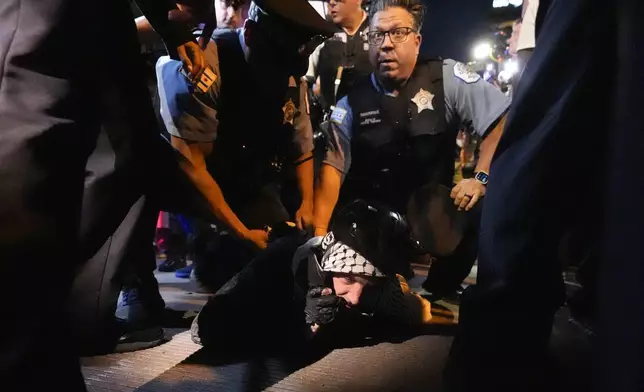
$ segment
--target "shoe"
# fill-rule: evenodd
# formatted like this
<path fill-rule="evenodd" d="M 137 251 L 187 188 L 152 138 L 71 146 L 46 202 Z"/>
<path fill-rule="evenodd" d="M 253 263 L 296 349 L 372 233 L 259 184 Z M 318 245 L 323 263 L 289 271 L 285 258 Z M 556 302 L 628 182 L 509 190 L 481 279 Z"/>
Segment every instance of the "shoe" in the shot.
<path fill-rule="evenodd" d="M 165 342 L 164 331 L 160 326 L 151 326 L 145 327 L 141 326 L 137 326 L 122 319 L 117 318 L 117 322 L 122 332 L 114 349 L 114 352 L 121 353 L 136 351 L 155 347 Z"/>
<path fill-rule="evenodd" d="M 175 276 L 178 278 L 185 279 L 190 279 L 194 268 L 194 264 L 191 264 L 179 269 L 178 268 L 175 272 Z"/>
<path fill-rule="evenodd" d="M 120 296 L 121 300 L 118 304 L 116 311 L 116 316 L 131 324 L 142 325 L 160 325 L 165 304 L 158 290 L 158 286 L 139 285 L 131 287 L 124 287 L 121 292 Z"/>
<path fill-rule="evenodd" d="M 145 319 L 147 314 L 145 306 L 141 298 L 141 294 L 138 288 L 123 288 L 120 295 L 121 300 L 118 304 L 116 314 L 125 321 L 136 322 L 139 320 Z"/>
<path fill-rule="evenodd" d="M 181 258 L 167 258 L 164 262 L 159 265 L 158 268 L 159 272 L 174 272 L 178 270 L 187 266 L 185 259 Z"/>

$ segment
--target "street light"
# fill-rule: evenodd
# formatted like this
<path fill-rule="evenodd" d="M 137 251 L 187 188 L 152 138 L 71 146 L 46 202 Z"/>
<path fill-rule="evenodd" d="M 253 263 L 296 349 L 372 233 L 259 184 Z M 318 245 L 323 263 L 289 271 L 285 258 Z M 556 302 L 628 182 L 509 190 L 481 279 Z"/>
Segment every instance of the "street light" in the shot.
<path fill-rule="evenodd" d="M 473 50 L 473 57 L 477 60 L 482 60 L 487 58 L 490 56 L 492 49 L 490 44 L 488 43 L 481 43 L 477 45 L 476 45 Z"/>
<path fill-rule="evenodd" d="M 514 60 L 510 59 L 504 63 L 504 71 L 510 74 L 511 75 L 513 75 L 518 72 L 519 68 L 518 63 Z"/>

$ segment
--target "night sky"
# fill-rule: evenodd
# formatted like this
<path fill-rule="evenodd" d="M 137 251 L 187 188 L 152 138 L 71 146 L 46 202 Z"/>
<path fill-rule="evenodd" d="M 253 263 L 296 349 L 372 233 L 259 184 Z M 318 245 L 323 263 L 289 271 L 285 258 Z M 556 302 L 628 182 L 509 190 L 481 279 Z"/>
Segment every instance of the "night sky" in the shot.
<path fill-rule="evenodd" d="M 424 54 L 433 57 L 451 58 L 462 61 L 470 60 L 469 56 L 472 46 L 476 43 L 477 39 L 485 29 L 487 25 L 486 21 L 488 13 L 492 6 L 493 0 L 423 0 L 428 8 L 422 32 L 423 38 L 423 44 L 422 49 Z"/>

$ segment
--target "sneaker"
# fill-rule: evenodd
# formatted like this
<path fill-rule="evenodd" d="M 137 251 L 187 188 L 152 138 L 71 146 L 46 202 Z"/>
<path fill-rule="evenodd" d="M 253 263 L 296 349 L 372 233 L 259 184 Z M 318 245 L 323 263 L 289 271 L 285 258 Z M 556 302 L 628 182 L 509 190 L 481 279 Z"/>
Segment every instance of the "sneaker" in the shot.
<path fill-rule="evenodd" d="M 182 268 L 186 267 L 186 260 L 183 258 L 167 258 L 164 262 L 159 265 L 158 268 L 159 272 L 174 272 Z"/>
<path fill-rule="evenodd" d="M 191 264 L 179 269 L 178 268 L 175 272 L 175 276 L 178 278 L 185 279 L 190 279 L 194 268 L 194 264 Z"/>
<path fill-rule="evenodd" d="M 138 288 L 124 288 L 121 292 L 120 296 L 121 300 L 118 304 L 116 312 L 118 316 L 124 321 L 128 320 L 132 322 L 146 317 L 141 315 L 147 314 L 143 301 L 141 299 L 141 294 Z"/>

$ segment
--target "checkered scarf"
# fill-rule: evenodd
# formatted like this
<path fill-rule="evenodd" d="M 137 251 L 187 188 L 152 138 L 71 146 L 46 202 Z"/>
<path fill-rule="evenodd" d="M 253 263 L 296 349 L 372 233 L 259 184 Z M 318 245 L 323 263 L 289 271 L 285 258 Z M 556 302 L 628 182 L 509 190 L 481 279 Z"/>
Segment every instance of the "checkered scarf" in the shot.
<path fill-rule="evenodd" d="M 321 266 L 323 271 L 332 272 L 349 273 L 359 275 L 374 277 L 384 277 L 386 276 L 371 263 L 359 253 L 347 245 L 335 239 L 333 233 L 329 232 L 322 241 L 321 247 L 324 252 L 322 259 Z"/>

